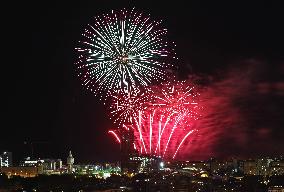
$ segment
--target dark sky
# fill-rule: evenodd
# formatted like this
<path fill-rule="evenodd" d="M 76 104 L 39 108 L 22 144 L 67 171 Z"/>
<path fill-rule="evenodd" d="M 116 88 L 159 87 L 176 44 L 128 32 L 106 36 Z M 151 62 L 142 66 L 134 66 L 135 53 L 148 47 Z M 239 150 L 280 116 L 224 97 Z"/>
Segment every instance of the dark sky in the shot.
<path fill-rule="evenodd" d="M 76 59 L 75 48 L 85 26 L 91 22 L 93 16 L 108 12 L 112 9 L 133 8 L 151 15 L 153 19 L 163 19 L 163 25 L 169 30 L 169 36 L 177 43 L 177 53 L 180 59 L 179 67 L 180 77 L 185 78 L 189 73 L 210 80 L 208 90 L 205 94 L 209 107 L 215 102 L 211 97 L 226 105 L 220 107 L 219 112 L 226 112 L 233 110 L 232 115 L 240 117 L 240 121 L 227 121 L 220 124 L 235 123 L 237 139 L 244 142 L 230 146 L 231 137 L 227 137 L 227 128 L 219 129 L 217 135 L 204 137 L 211 141 L 210 145 L 212 149 L 204 158 L 210 155 L 221 156 L 230 156 L 233 149 L 238 149 L 235 155 L 251 155 L 284 153 L 284 151 L 274 149 L 283 147 L 284 111 L 284 54 L 283 6 L 269 3 L 206 3 L 202 1 L 184 3 L 157 1 L 127 1 L 107 0 L 80 3 L 20 4 L 6 5 L 7 12 L 1 25 L 2 39 L 2 58 L 1 62 L 2 70 L 2 118 L 0 146 L 0 151 L 5 150 L 12 151 L 16 160 L 31 152 L 23 141 L 34 141 L 34 154 L 38 157 L 46 157 L 61 158 L 65 161 L 68 151 L 72 149 L 76 162 L 113 161 L 118 159 L 119 148 L 106 131 L 114 126 L 109 120 L 105 108 L 95 95 L 82 87 L 76 75 L 74 63 Z M 211 108 L 205 116 L 213 117 L 208 113 L 215 113 Z M 213 118 L 215 122 L 221 122 L 215 118 L 224 118 L 220 115 Z M 270 134 L 265 139 L 261 139 L 263 134 Z M 256 138 L 254 130 L 262 135 Z M 252 147 L 244 151 L 244 145 Z M 210 128 L 207 121 L 204 125 Z M 201 153 L 200 149 L 194 149 Z"/>

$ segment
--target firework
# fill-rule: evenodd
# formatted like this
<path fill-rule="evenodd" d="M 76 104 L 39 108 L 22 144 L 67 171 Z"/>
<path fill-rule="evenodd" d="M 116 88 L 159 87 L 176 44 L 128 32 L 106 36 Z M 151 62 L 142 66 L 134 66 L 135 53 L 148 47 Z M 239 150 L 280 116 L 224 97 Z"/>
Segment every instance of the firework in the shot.
<path fill-rule="evenodd" d="M 117 94 L 113 95 L 112 102 L 112 104 L 109 109 L 110 109 L 110 113 L 113 119 L 114 119 L 114 123 L 118 125 L 118 126 L 122 126 L 124 124 L 131 124 L 134 122 L 133 119 L 138 117 L 138 112 L 146 110 L 150 105 L 150 102 L 153 94 L 152 90 L 148 89 L 144 89 L 144 91 L 137 91 L 135 95 L 130 93 L 126 94 L 120 92 Z"/>
<path fill-rule="evenodd" d="M 196 130 L 192 127 L 193 121 L 190 117 L 190 111 L 183 111 L 185 112 L 173 115 L 165 116 L 160 116 L 154 113 L 150 113 L 143 119 L 141 114 L 139 117 L 131 127 L 130 131 L 134 130 L 135 143 L 139 150 L 141 154 L 148 154 L 160 156 L 166 159 L 173 158 L 175 157 L 179 149 L 182 145 L 187 137 Z"/>
<path fill-rule="evenodd" d="M 121 143 L 121 141 L 119 137 L 114 131 L 111 130 L 107 132 L 111 134 L 116 138 L 116 139 L 118 143 Z"/>
<path fill-rule="evenodd" d="M 95 17 L 93 23 L 86 28 L 83 34 L 83 39 L 80 46 L 76 49 L 79 54 L 79 58 L 76 64 L 84 86 L 94 92 L 97 93 L 105 92 L 110 93 L 121 91 L 126 93 L 138 91 L 141 86 L 146 86 L 155 81 L 165 79 L 167 74 L 166 70 L 172 66 L 169 62 L 169 58 L 175 58 L 175 54 L 173 48 L 175 45 L 166 41 L 167 30 L 161 27 L 161 21 L 152 21 L 148 16 L 144 16 L 133 9 L 132 11 L 122 10 Z"/>
<path fill-rule="evenodd" d="M 153 107 L 157 106 L 163 108 L 163 110 L 168 112 L 173 111 L 178 112 L 184 109 L 189 108 L 191 109 L 197 107 L 198 104 L 196 100 L 199 94 L 194 91 L 194 86 L 192 86 L 189 82 L 183 81 L 171 81 L 173 82 L 168 82 L 156 87 L 152 87 L 152 92 L 156 92 L 153 96 L 152 103 Z"/>
<path fill-rule="evenodd" d="M 161 156 L 166 159 L 171 158 L 175 158 L 186 139 L 196 131 L 192 126 L 199 116 L 198 114 L 199 106 L 197 100 L 198 93 L 194 92 L 194 87 L 190 86 L 187 82 L 173 82 L 171 83 L 167 83 L 155 88 L 152 87 L 152 91 L 151 103 L 148 103 L 147 107 L 142 110 L 139 110 L 133 118 L 133 123 L 130 125 L 123 125 L 126 127 L 131 127 L 130 131 L 134 131 L 135 143 L 136 148 L 143 154 L 149 154 Z"/>

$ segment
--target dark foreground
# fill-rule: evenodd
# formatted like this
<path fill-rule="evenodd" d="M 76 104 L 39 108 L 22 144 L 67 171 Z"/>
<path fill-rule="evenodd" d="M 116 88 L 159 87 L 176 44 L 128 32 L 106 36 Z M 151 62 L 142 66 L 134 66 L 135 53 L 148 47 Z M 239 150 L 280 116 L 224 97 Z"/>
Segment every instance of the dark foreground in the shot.
<path fill-rule="evenodd" d="M 221 178 L 214 177 L 209 175 L 208 177 L 193 176 L 189 176 L 179 173 L 173 173 L 169 174 L 156 172 L 158 173 L 144 174 L 138 174 L 132 177 L 113 175 L 106 179 L 99 179 L 89 175 L 80 176 L 78 175 L 41 175 L 36 177 L 30 178 L 13 177 L 9 178 L 3 174 L 0 177 L 0 192 L 13 191 L 25 192 L 34 191 L 44 191 L 55 192 L 60 191 L 75 192 L 116 191 L 150 191 L 170 192 L 174 191 L 205 192 L 221 192 L 225 191 L 248 192 L 271 192 L 284 190 L 284 176 L 272 176 L 267 178 L 260 176 L 249 176 Z"/>

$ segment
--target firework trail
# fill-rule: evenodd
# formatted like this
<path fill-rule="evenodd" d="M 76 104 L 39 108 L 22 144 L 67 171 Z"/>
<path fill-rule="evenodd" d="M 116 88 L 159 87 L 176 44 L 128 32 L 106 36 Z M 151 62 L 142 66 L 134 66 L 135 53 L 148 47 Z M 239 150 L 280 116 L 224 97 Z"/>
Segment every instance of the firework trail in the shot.
<path fill-rule="evenodd" d="M 167 30 L 160 26 L 161 21 L 152 21 L 149 17 L 141 14 L 132 9 L 131 11 L 123 10 L 95 17 L 93 23 L 86 28 L 82 35 L 83 36 L 80 47 L 76 48 L 79 55 L 78 61 L 76 63 L 78 70 L 84 86 L 93 92 L 98 93 L 106 92 L 111 94 L 120 91 L 127 93 L 137 92 L 141 86 L 147 86 L 151 83 L 157 80 L 164 80 L 167 74 L 166 70 L 172 67 L 169 61 L 170 58 L 175 58 L 175 54 L 173 48 L 175 45 L 166 41 Z"/>
<path fill-rule="evenodd" d="M 147 117 L 142 119 L 141 114 L 136 122 L 133 127 L 135 139 L 135 145 L 140 149 L 140 153 L 144 154 L 148 154 L 160 156 L 166 159 L 174 158 L 176 153 L 177 153 L 183 142 L 184 138 L 190 131 L 191 133 L 194 131 L 191 127 L 190 120 L 188 120 L 190 113 L 189 111 L 174 116 L 165 118 L 156 114 L 150 113 Z"/>
<path fill-rule="evenodd" d="M 135 140 L 135 145 L 142 154 L 149 154 L 161 156 L 166 159 L 171 158 L 175 158 L 179 150 L 186 139 L 190 135 L 194 132 L 192 125 L 199 117 L 198 112 L 200 108 L 198 104 L 198 94 L 188 82 L 175 82 L 165 83 L 157 87 L 151 87 L 151 96 L 146 104 L 144 102 L 144 108 L 132 117 L 134 122 L 130 125 L 123 125 L 131 128 L 134 132 Z"/>
<path fill-rule="evenodd" d="M 118 143 L 121 143 L 121 141 L 119 137 L 114 131 L 111 130 L 107 132 L 111 134 L 116 138 L 116 139 Z"/>

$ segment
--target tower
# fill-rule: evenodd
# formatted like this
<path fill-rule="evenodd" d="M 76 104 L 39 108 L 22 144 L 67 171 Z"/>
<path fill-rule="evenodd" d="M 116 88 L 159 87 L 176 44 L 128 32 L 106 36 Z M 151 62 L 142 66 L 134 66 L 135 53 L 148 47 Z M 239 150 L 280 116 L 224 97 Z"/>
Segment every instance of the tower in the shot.
<path fill-rule="evenodd" d="M 71 151 L 69 151 L 69 156 L 67 158 L 68 172 L 68 173 L 72 173 L 73 171 L 74 157 L 72 155 Z"/>
<path fill-rule="evenodd" d="M 12 152 L 5 152 L 7 151 L 3 152 L 4 153 L 0 154 L 0 167 L 11 167 L 12 165 Z"/>
<path fill-rule="evenodd" d="M 126 130 L 122 129 L 120 133 L 121 135 L 122 140 L 121 141 L 121 169 L 122 173 L 130 172 L 134 172 L 136 169 L 135 165 L 132 165 L 132 162 L 131 157 L 133 156 L 137 156 L 136 151 L 134 148 L 134 132 L 131 130 Z"/>

